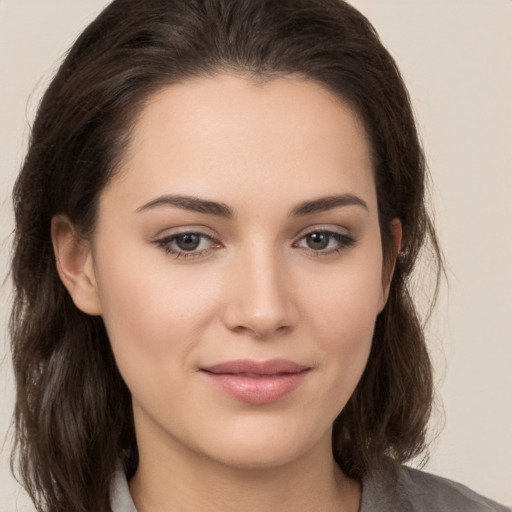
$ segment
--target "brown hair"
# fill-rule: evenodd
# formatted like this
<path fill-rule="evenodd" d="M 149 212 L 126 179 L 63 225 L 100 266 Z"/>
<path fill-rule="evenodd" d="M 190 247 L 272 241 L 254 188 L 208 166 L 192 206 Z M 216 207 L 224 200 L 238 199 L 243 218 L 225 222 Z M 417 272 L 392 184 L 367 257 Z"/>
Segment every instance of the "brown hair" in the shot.
<path fill-rule="evenodd" d="M 227 70 L 261 78 L 296 74 L 321 83 L 353 106 L 364 122 L 373 152 L 383 249 L 387 262 L 394 258 L 389 223 L 398 216 L 403 226 L 403 246 L 394 271 L 388 303 L 377 319 L 369 362 L 353 395 L 333 426 L 333 454 L 343 470 L 357 479 L 373 471 L 384 453 L 401 462 L 425 451 L 425 431 L 432 404 L 432 376 L 422 328 L 407 286 L 421 247 L 430 247 L 439 272 L 441 260 L 433 228 L 425 207 L 425 165 L 407 92 L 393 59 L 383 47 L 370 23 L 350 5 L 337 0 L 114 0 L 77 39 L 43 97 L 33 127 L 29 149 L 13 192 L 16 222 L 12 273 L 16 292 L 11 318 L 12 349 L 17 389 L 15 415 L 16 443 L 12 461 L 39 511 L 108 511 L 110 478 L 120 460 L 129 478 L 135 473 L 138 461 L 130 394 L 117 369 L 101 317 L 88 316 L 76 308 L 57 274 L 50 233 L 51 217 L 64 212 L 85 235 L 94 229 L 97 197 L 114 172 L 135 121 L 147 97 L 165 85 Z"/>

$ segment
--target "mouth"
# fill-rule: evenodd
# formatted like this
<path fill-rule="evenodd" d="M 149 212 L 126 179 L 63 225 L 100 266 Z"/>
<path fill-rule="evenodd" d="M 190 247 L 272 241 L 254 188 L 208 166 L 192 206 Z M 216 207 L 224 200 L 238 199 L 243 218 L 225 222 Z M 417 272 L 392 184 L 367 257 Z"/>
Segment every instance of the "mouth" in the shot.
<path fill-rule="evenodd" d="M 236 400 L 254 404 L 263 404 L 277 401 L 285 397 L 299 387 L 312 368 L 282 359 L 275 359 L 261 362 L 249 360 L 242 360 L 230 361 L 202 368 L 201 371 L 212 385 L 224 394 Z"/>

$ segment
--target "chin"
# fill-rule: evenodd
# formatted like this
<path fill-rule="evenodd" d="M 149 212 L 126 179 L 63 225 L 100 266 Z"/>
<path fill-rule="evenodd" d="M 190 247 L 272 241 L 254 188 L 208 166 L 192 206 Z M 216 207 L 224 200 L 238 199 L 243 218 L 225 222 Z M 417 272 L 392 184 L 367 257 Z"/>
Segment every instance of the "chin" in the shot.
<path fill-rule="evenodd" d="M 281 445 L 277 451 L 274 446 L 269 446 L 267 443 L 252 447 L 233 447 L 229 452 L 225 452 L 216 457 L 218 462 L 236 469 L 245 470 L 268 470 L 285 466 L 300 458 L 301 452 Z"/>
<path fill-rule="evenodd" d="M 297 460 L 308 456 L 315 446 L 324 445 L 327 452 L 331 453 L 331 431 L 323 435 L 310 436 L 286 427 L 278 429 L 249 429 L 242 431 L 231 430 L 230 435 L 219 439 L 208 446 L 203 446 L 203 453 L 209 454 L 209 457 L 225 465 L 240 469 L 254 470 L 278 468 L 292 463 Z"/>

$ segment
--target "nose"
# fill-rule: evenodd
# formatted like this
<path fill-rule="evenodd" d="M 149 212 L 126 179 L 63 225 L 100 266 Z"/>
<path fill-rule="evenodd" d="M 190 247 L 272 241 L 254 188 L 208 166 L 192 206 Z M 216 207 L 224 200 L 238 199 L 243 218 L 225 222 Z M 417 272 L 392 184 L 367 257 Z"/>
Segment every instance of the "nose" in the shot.
<path fill-rule="evenodd" d="M 267 249 L 261 247 L 238 254 L 229 271 L 227 282 L 227 294 L 228 299 L 223 312 L 223 321 L 230 330 L 240 333 L 245 333 L 259 339 L 268 338 L 280 333 L 291 330 L 297 323 L 299 315 L 292 283 L 285 264 L 272 249 Z"/>

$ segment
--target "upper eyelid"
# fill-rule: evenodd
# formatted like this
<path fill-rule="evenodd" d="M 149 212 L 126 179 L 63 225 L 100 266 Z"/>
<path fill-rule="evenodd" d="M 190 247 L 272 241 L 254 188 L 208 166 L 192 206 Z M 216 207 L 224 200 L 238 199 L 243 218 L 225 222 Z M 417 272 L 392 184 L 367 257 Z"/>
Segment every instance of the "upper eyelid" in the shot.
<path fill-rule="evenodd" d="M 182 227 L 170 228 L 166 228 L 159 231 L 152 239 L 156 241 L 169 238 L 175 237 L 186 234 L 195 234 L 204 236 L 210 238 L 210 239 L 219 238 L 217 234 L 212 230 L 204 226 L 184 226 Z"/>
<path fill-rule="evenodd" d="M 155 235 L 150 238 L 156 240 L 186 233 L 192 233 L 204 235 L 218 240 L 232 240 L 236 238 L 235 233 L 230 228 L 228 236 L 225 232 L 221 237 L 217 230 L 213 229 L 206 225 L 200 223 L 198 224 L 168 226 L 162 229 Z M 338 233 L 344 235 L 351 236 L 352 229 L 345 225 L 341 225 L 336 222 L 332 223 L 328 222 L 318 222 L 320 223 L 311 224 L 300 229 L 296 230 L 292 233 L 288 232 L 287 238 L 294 239 L 308 234 L 309 233 L 317 231 Z"/>
<path fill-rule="evenodd" d="M 211 239 L 217 239 L 226 238 L 218 235 L 213 229 L 200 225 L 196 226 L 192 225 L 190 226 L 182 226 L 174 228 L 167 228 L 160 231 L 159 233 L 152 237 L 153 240 L 157 240 L 185 234 L 193 234 L 202 235 Z M 294 235 L 290 236 L 291 239 L 295 239 L 300 238 L 314 232 L 327 232 L 350 236 L 350 230 L 347 228 L 339 225 L 335 226 L 331 224 L 319 224 L 315 225 L 311 225 L 296 231 Z"/>
<path fill-rule="evenodd" d="M 212 236 L 205 233 L 194 231 L 182 231 L 184 232 L 174 233 L 170 234 L 159 237 L 154 240 L 158 245 L 164 243 L 169 244 L 175 241 L 179 237 L 184 235 L 191 234 L 196 235 L 205 239 L 209 242 L 214 242 L 218 240 L 218 238 Z M 208 250 L 208 248 L 202 249 L 196 252 L 200 252 Z M 190 251 L 191 254 L 195 251 Z M 187 250 L 182 252 L 188 252 Z"/>
<path fill-rule="evenodd" d="M 194 234 L 207 239 L 208 243 L 210 243 L 216 239 L 204 233 L 190 230 L 186 230 L 181 232 L 168 234 L 153 240 L 153 243 L 159 247 L 164 249 L 167 253 L 172 255 L 175 259 L 182 258 L 186 259 L 189 258 L 196 258 L 208 253 L 212 250 L 212 247 L 206 247 L 206 248 L 188 251 L 175 247 L 171 248 L 171 244 L 174 245 L 178 237 L 189 234 Z"/>
<path fill-rule="evenodd" d="M 327 224 L 319 224 L 315 225 L 309 226 L 300 230 L 293 238 L 301 238 L 309 234 L 317 232 L 332 233 L 349 236 L 351 236 L 350 230 L 348 228 L 340 226 L 335 226 Z"/>
<path fill-rule="evenodd" d="M 315 230 L 307 231 L 303 233 L 296 238 L 301 239 L 311 234 L 318 233 L 323 233 L 325 234 L 341 236 L 342 237 L 352 238 L 354 237 L 350 233 L 342 232 L 330 229 L 313 229 Z"/>
<path fill-rule="evenodd" d="M 202 231 L 191 229 L 183 229 L 183 230 L 158 237 L 153 240 L 157 243 L 170 243 L 180 236 L 188 234 L 193 234 L 204 238 L 211 242 L 219 242 L 223 245 L 220 237 L 216 237 Z M 310 227 L 305 229 L 293 238 L 293 243 L 297 243 L 307 236 L 314 233 L 325 233 L 333 235 L 337 235 L 351 239 L 355 242 L 356 241 L 354 237 L 348 233 L 342 233 L 333 229 L 329 229 L 325 227 Z M 207 248 L 196 251 L 190 251 L 189 254 L 199 253 L 208 251 L 212 248 Z M 176 252 L 189 252 L 178 249 Z"/>
<path fill-rule="evenodd" d="M 176 259 L 181 258 L 192 260 L 196 258 L 202 258 L 212 254 L 212 252 L 224 247 L 222 243 L 216 247 L 212 246 L 200 249 L 189 251 L 174 247 L 171 250 L 170 246 L 180 234 L 174 234 L 154 241 L 158 246 L 166 250 L 167 253 L 173 255 Z M 358 241 L 349 235 L 344 235 L 330 231 L 323 231 L 323 232 L 336 235 L 347 238 L 347 240 L 336 240 L 341 246 L 328 249 L 315 250 L 310 248 L 301 247 L 297 244 L 310 233 L 315 233 L 313 231 L 296 238 L 293 247 L 304 250 L 313 255 L 318 256 L 329 256 L 340 252 L 346 246 L 350 247 Z M 215 239 L 203 234 L 198 235 L 203 236 L 211 243 Z M 188 234 L 186 232 L 181 234 Z M 319 229 L 317 232 L 321 232 Z"/>
<path fill-rule="evenodd" d="M 341 233 L 336 231 L 330 230 L 324 230 L 319 229 L 315 230 L 309 231 L 303 234 L 295 239 L 298 243 L 300 241 L 309 235 L 315 233 L 324 233 L 329 235 L 336 240 L 341 243 L 349 243 L 351 244 L 357 242 L 356 238 L 352 235 L 347 233 Z"/>
<path fill-rule="evenodd" d="M 151 239 L 156 240 L 160 240 L 175 237 L 186 234 L 194 234 L 206 237 L 212 239 L 219 239 L 223 238 L 219 236 L 211 230 L 203 226 L 198 227 L 192 226 L 185 226 L 187 227 L 175 228 L 168 228 L 161 231 Z M 342 232 L 333 227 L 322 225 L 317 225 L 315 226 L 309 226 L 300 230 L 294 235 L 289 238 L 294 239 L 301 238 L 309 234 L 317 232 L 333 233 L 350 236 L 349 229 L 338 227 L 348 232 Z"/>

